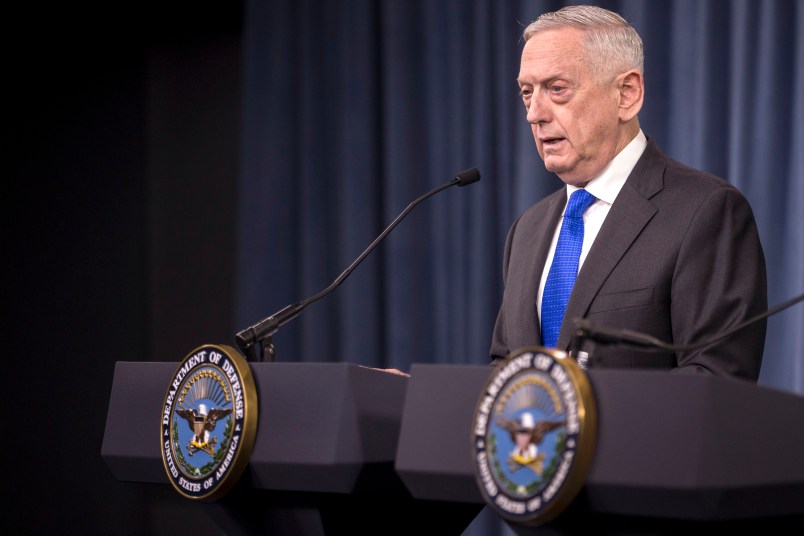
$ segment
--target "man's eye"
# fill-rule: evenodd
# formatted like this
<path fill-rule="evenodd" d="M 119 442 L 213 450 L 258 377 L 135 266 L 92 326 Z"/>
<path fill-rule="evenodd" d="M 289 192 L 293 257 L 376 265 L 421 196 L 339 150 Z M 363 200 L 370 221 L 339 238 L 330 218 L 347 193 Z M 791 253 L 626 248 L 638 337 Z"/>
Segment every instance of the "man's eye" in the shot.
<path fill-rule="evenodd" d="M 561 93 L 565 88 L 566 90 L 565 86 L 557 85 L 553 85 L 551 86 L 550 87 L 550 91 L 553 93 Z"/>
<path fill-rule="evenodd" d="M 520 91 L 520 96 L 524 99 L 529 98 L 532 94 L 532 90 L 530 89 L 522 88 Z"/>

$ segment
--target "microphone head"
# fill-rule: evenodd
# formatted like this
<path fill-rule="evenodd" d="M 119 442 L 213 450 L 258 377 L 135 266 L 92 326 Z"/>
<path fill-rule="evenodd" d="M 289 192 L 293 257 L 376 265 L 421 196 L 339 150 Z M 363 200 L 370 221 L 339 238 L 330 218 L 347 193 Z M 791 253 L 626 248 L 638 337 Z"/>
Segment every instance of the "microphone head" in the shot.
<path fill-rule="evenodd" d="M 462 187 L 471 184 L 480 180 L 480 171 L 476 168 L 472 168 L 461 171 L 455 177 L 458 181 L 457 185 Z"/>

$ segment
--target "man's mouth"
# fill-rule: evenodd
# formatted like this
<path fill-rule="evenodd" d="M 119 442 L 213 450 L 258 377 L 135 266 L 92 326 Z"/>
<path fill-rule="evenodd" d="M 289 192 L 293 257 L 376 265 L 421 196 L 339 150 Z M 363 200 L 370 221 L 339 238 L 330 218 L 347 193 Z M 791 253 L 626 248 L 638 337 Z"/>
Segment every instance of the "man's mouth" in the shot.
<path fill-rule="evenodd" d="M 544 146 L 549 146 L 554 145 L 564 140 L 564 138 L 562 137 L 547 137 L 542 139 L 541 141 Z"/>

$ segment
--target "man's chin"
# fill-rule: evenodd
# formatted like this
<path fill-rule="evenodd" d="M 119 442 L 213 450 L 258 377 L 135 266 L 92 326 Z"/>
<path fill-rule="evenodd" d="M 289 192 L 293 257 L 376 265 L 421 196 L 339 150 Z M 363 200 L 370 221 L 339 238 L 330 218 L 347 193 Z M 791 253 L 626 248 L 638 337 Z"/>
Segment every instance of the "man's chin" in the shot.
<path fill-rule="evenodd" d="M 577 170 L 574 166 L 567 166 L 549 165 L 545 162 L 545 168 L 550 172 L 555 174 L 566 184 L 579 187 L 584 187 L 589 181 L 589 179 L 578 175 Z"/>
<path fill-rule="evenodd" d="M 546 170 L 559 175 L 569 172 L 571 168 L 566 162 L 561 159 L 557 157 L 548 155 L 543 160 Z"/>

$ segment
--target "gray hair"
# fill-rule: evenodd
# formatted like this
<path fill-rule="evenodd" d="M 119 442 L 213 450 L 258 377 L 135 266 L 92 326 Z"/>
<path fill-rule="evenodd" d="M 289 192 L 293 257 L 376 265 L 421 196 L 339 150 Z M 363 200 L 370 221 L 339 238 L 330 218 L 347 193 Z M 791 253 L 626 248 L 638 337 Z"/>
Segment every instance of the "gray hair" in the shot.
<path fill-rule="evenodd" d="M 542 14 L 522 31 L 525 42 L 538 32 L 569 27 L 577 28 L 585 32 L 584 45 L 587 59 L 590 67 L 600 81 L 609 80 L 618 74 L 631 69 L 637 69 L 643 73 L 644 55 L 642 40 L 634 28 L 620 14 L 595 6 L 579 5 L 581 6 L 567 6 L 556 11 Z"/>

